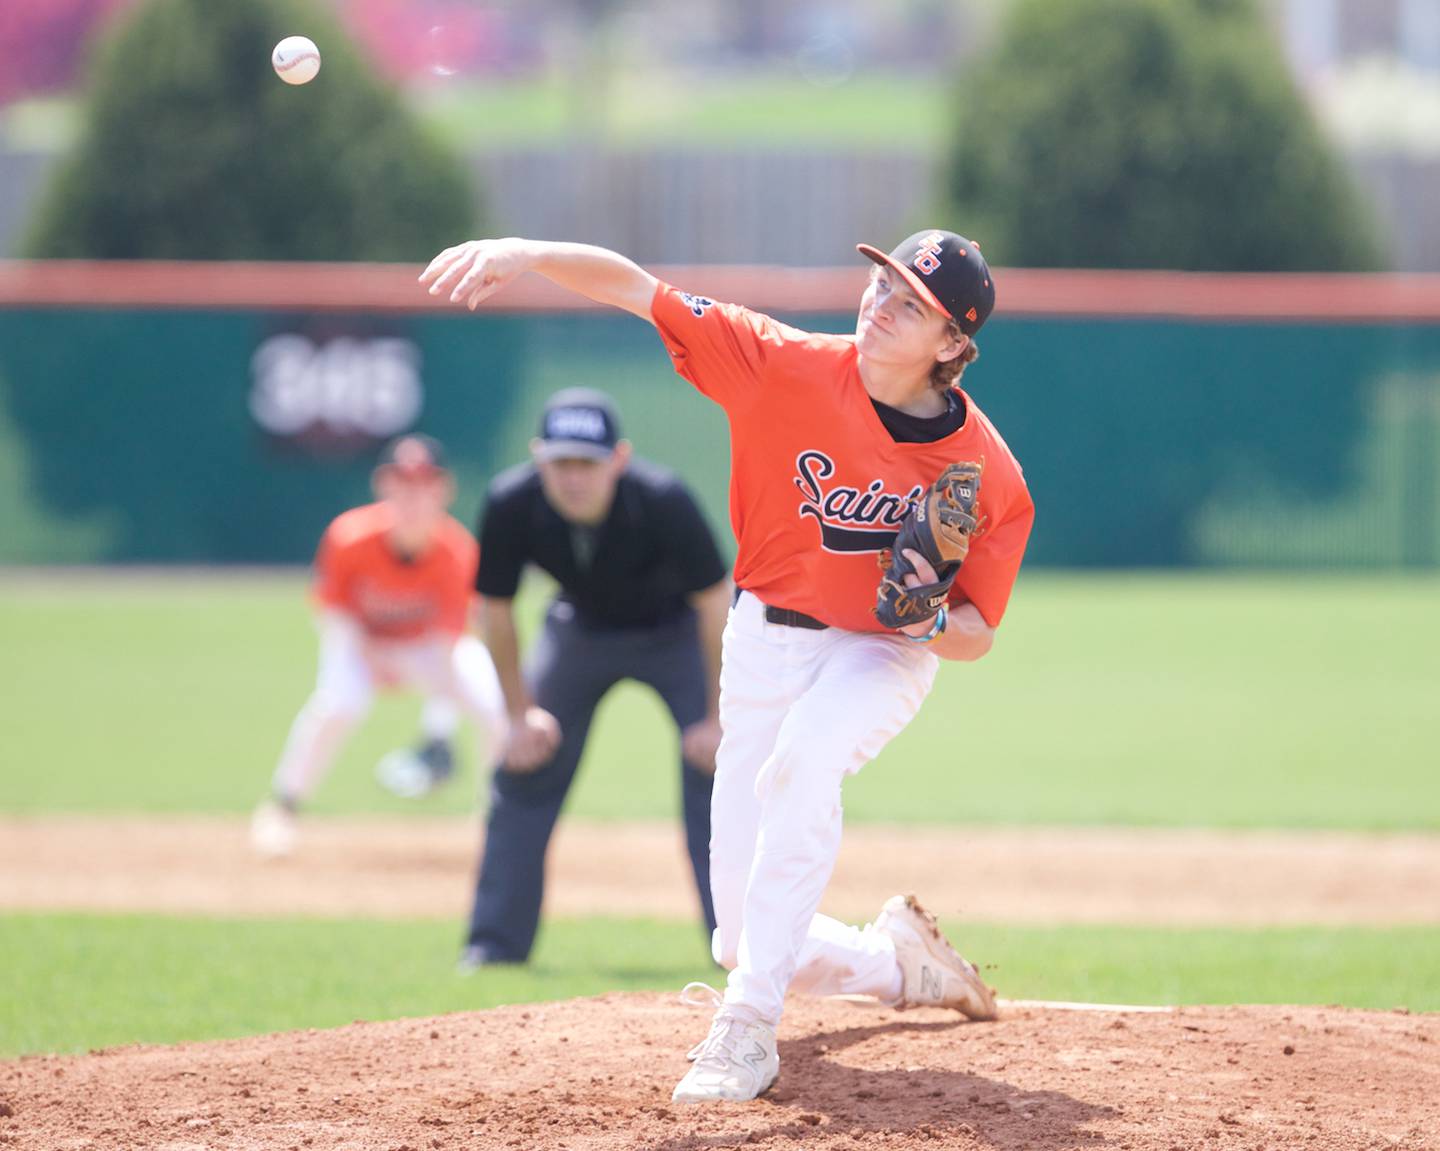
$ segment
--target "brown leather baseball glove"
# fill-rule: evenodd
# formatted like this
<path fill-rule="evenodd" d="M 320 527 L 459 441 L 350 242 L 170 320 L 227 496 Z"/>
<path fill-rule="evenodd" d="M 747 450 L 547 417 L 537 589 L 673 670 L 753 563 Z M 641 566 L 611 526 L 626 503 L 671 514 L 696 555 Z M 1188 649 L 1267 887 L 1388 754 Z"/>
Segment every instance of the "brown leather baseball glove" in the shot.
<path fill-rule="evenodd" d="M 897 628 L 931 619 L 945 602 L 969 549 L 971 534 L 978 526 L 977 507 L 983 463 L 963 462 L 948 465 L 933 485 L 916 502 L 902 524 L 887 559 L 881 558 L 886 567 L 877 591 L 876 616 L 885 627 Z M 904 555 L 906 548 L 923 555 L 936 571 L 938 581 L 907 588 L 903 578 L 916 572 Z"/>

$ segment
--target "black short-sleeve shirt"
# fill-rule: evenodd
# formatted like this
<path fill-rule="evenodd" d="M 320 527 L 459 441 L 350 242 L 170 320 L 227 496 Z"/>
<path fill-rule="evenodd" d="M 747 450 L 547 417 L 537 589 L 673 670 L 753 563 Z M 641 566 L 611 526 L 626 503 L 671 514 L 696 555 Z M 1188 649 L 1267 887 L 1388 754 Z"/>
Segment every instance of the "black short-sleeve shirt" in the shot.
<path fill-rule="evenodd" d="M 693 497 L 677 476 L 657 466 L 635 458 L 620 477 L 607 520 L 593 529 L 579 529 L 566 522 L 545 499 L 536 467 L 529 463 L 506 471 L 492 481 L 477 532 L 481 555 L 475 588 L 483 597 L 510 598 L 516 594 L 524 565 L 534 563 L 560 583 L 561 598 L 573 604 L 580 621 L 591 627 L 623 629 L 655 626 L 688 609 L 688 596 L 721 581 L 728 572 L 714 537 Z"/>

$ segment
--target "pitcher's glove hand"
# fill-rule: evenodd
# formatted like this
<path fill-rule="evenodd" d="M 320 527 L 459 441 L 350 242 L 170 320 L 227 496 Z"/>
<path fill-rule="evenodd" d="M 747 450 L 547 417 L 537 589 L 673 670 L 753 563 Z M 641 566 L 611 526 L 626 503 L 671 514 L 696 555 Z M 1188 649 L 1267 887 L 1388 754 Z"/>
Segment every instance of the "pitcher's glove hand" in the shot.
<path fill-rule="evenodd" d="M 931 619 L 945 603 L 952 585 L 969 550 L 971 534 L 978 525 L 976 511 L 983 465 L 966 462 L 948 465 L 934 484 L 921 496 L 903 522 L 888 555 L 882 551 L 880 561 L 886 568 L 877 591 L 876 616 L 885 627 L 896 629 Z M 938 581 L 906 588 L 904 578 L 916 571 L 903 554 L 909 548 L 924 556 L 937 573 Z"/>

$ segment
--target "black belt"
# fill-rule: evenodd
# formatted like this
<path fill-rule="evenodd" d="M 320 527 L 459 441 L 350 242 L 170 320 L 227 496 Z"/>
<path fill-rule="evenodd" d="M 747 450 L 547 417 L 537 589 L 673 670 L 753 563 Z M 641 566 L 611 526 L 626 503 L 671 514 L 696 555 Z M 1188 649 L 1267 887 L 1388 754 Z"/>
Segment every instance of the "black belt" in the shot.
<path fill-rule="evenodd" d="M 827 630 L 829 626 L 815 618 L 800 612 L 762 604 L 766 622 L 779 625 L 812 630 Z M 739 597 L 744 589 L 736 587 L 732 602 L 738 602 Z"/>

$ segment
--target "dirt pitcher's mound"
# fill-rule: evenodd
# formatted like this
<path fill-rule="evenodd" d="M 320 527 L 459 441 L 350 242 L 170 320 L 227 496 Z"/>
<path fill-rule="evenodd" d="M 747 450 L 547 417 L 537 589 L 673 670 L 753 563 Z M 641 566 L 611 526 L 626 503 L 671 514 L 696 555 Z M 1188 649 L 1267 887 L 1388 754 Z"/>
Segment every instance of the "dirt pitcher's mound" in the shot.
<path fill-rule="evenodd" d="M 616 994 L 593 999 L 169 1048 L 122 1048 L 80 1057 L 30 1057 L 0 1065 L 0 1145 L 41 1149 L 268 1149 L 382 1151 L 477 1148 L 652 1148 L 699 1151 L 728 1147 L 929 1147 L 1048 1151 L 1071 1148 L 1184 1149 L 1202 1148 L 1429 1149 L 1440 1147 L 1440 1017 L 1311 1008 L 1196 1008 L 1163 1013 L 1012 1007 L 998 1024 L 970 1024 L 945 1011 L 897 1012 L 847 1001 L 793 1001 L 781 1030 L 781 1081 L 758 1103 L 682 1108 L 668 1099 L 685 1066 L 682 1052 L 707 1030 L 708 1016 L 679 1006 L 674 996 Z"/>

